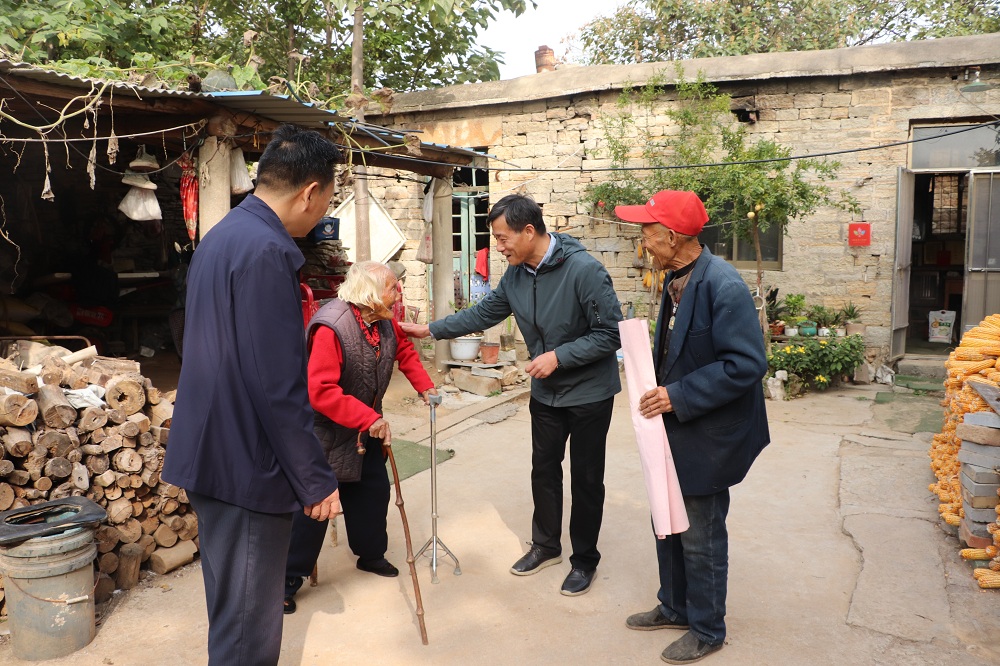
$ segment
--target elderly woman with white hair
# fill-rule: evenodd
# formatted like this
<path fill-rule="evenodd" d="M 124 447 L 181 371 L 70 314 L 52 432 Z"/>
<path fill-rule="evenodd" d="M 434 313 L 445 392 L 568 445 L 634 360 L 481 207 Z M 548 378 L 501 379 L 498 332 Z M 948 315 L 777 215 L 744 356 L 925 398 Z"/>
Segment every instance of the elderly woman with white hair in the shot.
<path fill-rule="evenodd" d="M 395 362 L 424 401 L 437 392 L 414 347 L 392 316 L 393 307 L 400 297 L 397 277 L 387 265 L 369 260 L 352 265 L 335 298 L 323 306 L 307 325 L 309 397 L 315 412 L 315 430 L 338 479 L 348 541 L 357 559 L 357 569 L 391 578 L 399 572 L 384 556 L 388 546 L 386 526 L 390 487 L 383 451 L 391 442 L 390 426 L 383 413 L 382 402 Z M 286 569 L 284 613 L 295 612 L 294 596 L 312 570 L 320 552 L 327 524 L 295 515 Z"/>

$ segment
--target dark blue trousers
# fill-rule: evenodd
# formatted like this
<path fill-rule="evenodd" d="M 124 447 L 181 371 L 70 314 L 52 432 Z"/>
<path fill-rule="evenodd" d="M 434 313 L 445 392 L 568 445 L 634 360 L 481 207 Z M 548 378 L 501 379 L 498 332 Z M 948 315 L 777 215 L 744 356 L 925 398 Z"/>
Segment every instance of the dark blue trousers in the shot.
<path fill-rule="evenodd" d="M 563 476 L 562 463 L 569 438 L 571 486 L 571 511 L 569 529 L 573 551 L 570 560 L 572 567 L 593 572 L 601 559 L 597 544 L 602 521 L 605 495 L 604 479 L 607 435 L 611 421 L 614 399 L 567 407 L 551 407 L 532 398 L 529 403 L 532 425 L 532 460 L 531 483 L 534 506 L 532 525 L 532 543 L 551 555 L 561 555 L 561 541 L 563 506 Z"/>
<path fill-rule="evenodd" d="M 286 559 L 292 521 L 292 513 L 276 514 L 259 513 L 206 496 L 188 491 L 188 498 L 197 513 L 200 549 L 209 621 L 208 649 L 210 666 L 270 666 L 277 664 L 280 651 L 283 618 L 282 609 L 283 581 L 278 563 Z"/>
<path fill-rule="evenodd" d="M 726 519 L 730 504 L 730 495 L 728 489 L 718 493 L 704 496 L 684 496 L 684 502 L 690 524 L 689 530 L 656 541 L 660 587 L 658 595 L 663 615 L 671 621 L 689 624 L 691 631 L 702 640 L 712 645 L 722 645 L 726 635 L 725 619 L 728 570 L 728 538 Z"/>

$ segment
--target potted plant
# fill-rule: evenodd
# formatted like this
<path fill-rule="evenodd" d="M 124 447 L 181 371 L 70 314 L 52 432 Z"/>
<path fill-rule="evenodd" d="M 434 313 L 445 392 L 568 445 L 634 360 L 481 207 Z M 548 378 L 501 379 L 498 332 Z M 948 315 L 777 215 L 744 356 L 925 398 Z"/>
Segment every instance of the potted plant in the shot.
<path fill-rule="evenodd" d="M 452 360 L 459 361 L 474 361 L 478 356 L 484 335 L 479 330 L 460 337 L 449 340 L 449 350 Z M 466 302 L 462 303 L 458 306 L 453 302 L 449 302 L 453 310 L 457 310 L 472 307 L 474 303 Z"/>
<path fill-rule="evenodd" d="M 866 329 L 866 325 L 858 322 L 861 315 L 861 309 L 851 301 L 847 302 L 840 311 L 841 318 L 845 325 L 845 331 L 846 335 L 864 335 Z"/>
<path fill-rule="evenodd" d="M 836 326 L 837 313 L 831 309 L 821 305 L 818 305 L 811 308 L 808 315 L 811 320 L 815 321 L 817 329 L 817 335 L 821 337 L 829 337 L 831 327 Z"/>

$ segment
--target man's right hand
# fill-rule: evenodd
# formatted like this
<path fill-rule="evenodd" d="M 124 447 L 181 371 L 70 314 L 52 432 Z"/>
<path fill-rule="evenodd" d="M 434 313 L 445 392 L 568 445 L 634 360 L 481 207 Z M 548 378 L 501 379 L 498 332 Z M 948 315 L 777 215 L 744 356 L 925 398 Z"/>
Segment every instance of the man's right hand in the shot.
<path fill-rule="evenodd" d="M 370 426 L 368 430 L 370 437 L 383 440 L 381 446 L 386 447 L 391 446 L 391 433 L 389 424 L 385 419 L 380 417 L 379 419 Z"/>
<path fill-rule="evenodd" d="M 320 502 L 305 507 L 304 512 L 307 516 L 318 521 L 323 521 L 329 519 L 342 512 L 338 489 L 325 499 Z"/>
<path fill-rule="evenodd" d="M 430 330 L 428 325 L 424 325 L 405 322 L 400 322 L 399 325 L 406 335 L 410 337 L 423 338 L 430 336 Z"/>

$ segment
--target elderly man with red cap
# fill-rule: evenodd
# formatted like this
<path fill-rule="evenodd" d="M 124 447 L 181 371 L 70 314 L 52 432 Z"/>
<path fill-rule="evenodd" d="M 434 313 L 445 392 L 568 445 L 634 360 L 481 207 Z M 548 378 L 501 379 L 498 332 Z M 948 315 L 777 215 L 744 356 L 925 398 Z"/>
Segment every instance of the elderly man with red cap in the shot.
<path fill-rule="evenodd" d="M 730 503 L 729 488 L 743 480 L 758 453 L 770 442 L 761 381 L 768 367 L 757 314 L 746 283 L 732 266 L 700 244 L 697 236 L 709 218 L 703 204 L 694 192 L 666 190 L 656 193 L 645 205 L 616 207 L 615 214 L 624 221 L 642 224 L 642 241 L 656 268 L 670 271 L 655 331 L 654 360 L 658 386 L 641 396 L 639 408 L 645 418 L 663 418 L 690 523 L 689 530 L 655 541 L 659 567 L 659 604 L 650 611 L 629 616 L 625 625 L 634 630 L 678 629 L 688 631 L 664 649 L 661 658 L 669 664 L 691 664 L 722 648 L 726 634 L 725 617 L 728 565 L 728 541 L 726 519 Z"/>

